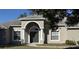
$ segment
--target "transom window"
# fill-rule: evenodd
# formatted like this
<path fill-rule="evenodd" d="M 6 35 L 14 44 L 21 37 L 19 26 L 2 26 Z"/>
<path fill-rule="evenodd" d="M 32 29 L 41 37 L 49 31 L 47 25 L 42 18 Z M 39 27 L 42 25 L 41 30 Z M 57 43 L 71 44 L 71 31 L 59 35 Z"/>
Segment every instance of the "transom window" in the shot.
<path fill-rule="evenodd" d="M 30 32 L 31 31 L 37 32 L 39 30 L 38 27 L 33 26 L 33 27 L 30 28 Z"/>
<path fill-rule="evenodd" d="M 20 31 L 14 31 L 14 40 L 20 40 Z"/>
<path fill-rule="evenodd" d="M 59 40 L 59 31 L 52 31 L 52 40 Z"/>

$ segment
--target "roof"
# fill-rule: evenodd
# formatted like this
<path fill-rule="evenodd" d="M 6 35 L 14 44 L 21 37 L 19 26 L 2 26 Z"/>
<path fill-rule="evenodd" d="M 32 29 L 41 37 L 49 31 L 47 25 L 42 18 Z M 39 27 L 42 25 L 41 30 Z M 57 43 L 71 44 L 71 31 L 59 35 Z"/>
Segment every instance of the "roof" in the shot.
<path fill-rule="evenodd" d="M 13 25 L 16 26 L 14 25 L 19 25 L 17 26 L 21 25 L 21 22 L 18 20 L 13 20 L 15 21 L 11 21 L 3 24 L 4 26 L 8 28 Z"/>
<path fill-rule="evenodd" d="M 47 20 L 41 15 L 29 15 L 31 16 L 23 17 L 24 18 L 20 18 L 18 19 L 22 21 L 27 20 Z"/>
<path fill-rule="evenodd" d="M 3 25 L 0 25 L 0 29 L 7 29 L 7 27 Z"/>

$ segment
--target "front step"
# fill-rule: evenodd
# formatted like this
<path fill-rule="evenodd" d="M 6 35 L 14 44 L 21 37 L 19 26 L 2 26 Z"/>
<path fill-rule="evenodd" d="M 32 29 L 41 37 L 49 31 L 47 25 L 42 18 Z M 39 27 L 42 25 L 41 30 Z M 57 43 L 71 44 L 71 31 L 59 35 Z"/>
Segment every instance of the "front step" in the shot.
<path fill-rule="evenodd" d="M 30 46 L 36 46 L 36 44 L 34 43 L 31 43 L 26 45 Z"/>

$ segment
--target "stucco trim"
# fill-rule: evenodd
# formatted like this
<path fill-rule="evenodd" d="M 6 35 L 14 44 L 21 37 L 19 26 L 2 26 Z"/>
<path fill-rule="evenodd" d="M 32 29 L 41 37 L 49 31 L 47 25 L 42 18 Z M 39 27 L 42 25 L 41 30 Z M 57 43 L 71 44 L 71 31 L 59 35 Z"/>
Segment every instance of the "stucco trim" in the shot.
<path fill-rule="evenodd" d="M 11 27 L 21 27 L 21 25 L 11 25 Z"/>

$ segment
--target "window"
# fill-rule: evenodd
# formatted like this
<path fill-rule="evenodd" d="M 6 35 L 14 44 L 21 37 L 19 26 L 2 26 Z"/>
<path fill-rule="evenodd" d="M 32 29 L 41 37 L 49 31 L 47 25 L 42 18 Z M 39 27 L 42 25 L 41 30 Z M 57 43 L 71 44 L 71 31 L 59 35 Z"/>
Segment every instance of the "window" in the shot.
<path fill-rule="evenodd" d="M 14 40 L 20 40 L 20 31 L 14 31 Z"/>
<path fill-rule="evenodd" d="M 52 34 L 52 40 L 58 40 L 59 38 L 59 31 L 53 31 Z"/>

